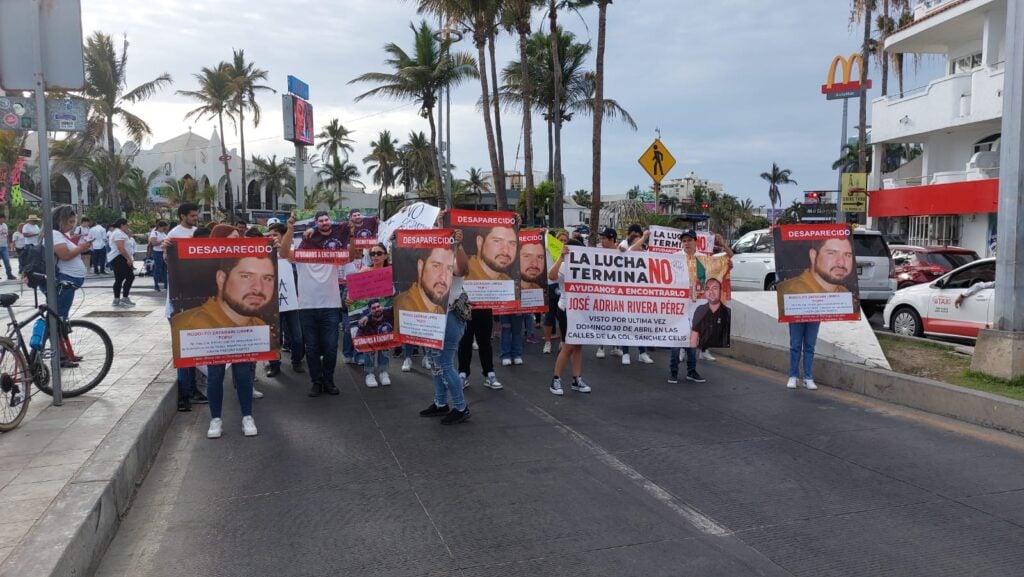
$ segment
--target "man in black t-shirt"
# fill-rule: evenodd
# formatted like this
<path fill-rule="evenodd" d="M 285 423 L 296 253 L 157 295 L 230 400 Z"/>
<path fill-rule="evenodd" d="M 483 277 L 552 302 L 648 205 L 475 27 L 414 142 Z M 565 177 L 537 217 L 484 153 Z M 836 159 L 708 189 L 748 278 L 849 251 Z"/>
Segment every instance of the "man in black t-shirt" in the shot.
<path fill-rule="evenodd" d="M 701 305 L 695 310 L 691 324 L 691 344 L 701 349 L 712 348 L 722 348 L 730 346 L 731 319 L 731 310 L 722 304 L 721 297 L 722 284 L 719 280 L 713 277 L 706 280 L 704 297 L 709 301 L 705 304 Z"/>

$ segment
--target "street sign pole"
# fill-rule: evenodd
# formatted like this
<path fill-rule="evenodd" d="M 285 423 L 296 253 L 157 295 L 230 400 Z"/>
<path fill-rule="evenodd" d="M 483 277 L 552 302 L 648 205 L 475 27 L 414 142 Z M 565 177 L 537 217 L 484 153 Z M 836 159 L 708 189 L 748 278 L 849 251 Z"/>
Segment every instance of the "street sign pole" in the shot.
<path fill-rule="evenodd" d="M 305 162 L 304 155 L 304 146 L 296 142 L 295 145 L 295 174 L 296 178 L 295 191 L 295 195 L 297 206 L 300 210 L 305 208 L 304 172 L 304 166 Z"/>
<path fill-rule="evenodd" d="M 848 118 L 848 108 L 849 98 L 843 98 L 843 108 L 842 119 L 841 140 L 840 155 L 842 155 L 847 142 Z M 846 212 L 842 210 L 840 205 L 836 213 L 836 223 L 846 223 Z M 842 190 L 842 169 L 840 169 L 840 173 L 838 177 L 839 183 L 837 190 Z"/>
<path fill-rule="evenodd" d="M 42 192 L 43 224 L 42 228 L 46 275 L 46 304 L 49 309 L 57 311 L 56 279 L 52 227 L 52 206 L 47 128 L 46 100 L 45 96 L 46 80 L 44 70 L 41 21 L 42 0 L 33 0 L 31 29 L 35 31 L 34 44 L 36 70 L 35 75 L 35 94 L 40 175 Z M 52 404 L 57 407 L 63 404 L 60 367 L 59 328 L 55 322 L 51 322 L 48 327 L 49 331 L 51 356 L 50 369 L 52 392 Z"/>

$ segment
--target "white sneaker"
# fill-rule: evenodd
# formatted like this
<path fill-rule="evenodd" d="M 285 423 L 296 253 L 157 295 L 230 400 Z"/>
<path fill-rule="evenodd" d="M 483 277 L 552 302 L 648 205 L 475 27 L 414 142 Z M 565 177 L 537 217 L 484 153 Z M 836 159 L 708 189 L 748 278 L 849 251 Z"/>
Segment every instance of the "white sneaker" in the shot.
<path fill-rule="evenodd" d="M 380 374 L 380 384 L 383 386 L 391 386 L 391 381 L 388 372 L 382 371 Z"/>
<path fill-rule="evenodd" d="M 583 393 L 591 393 L 591 387 L 580 377 L 575 377 L 570 387 L 575 391 Z"/>
<path fill-rule="evenodd" d="M 260 399 L 264 397 L 263 393 L 253 388 L 253 398 L 256 399 Z"/>
<path fill-rule="evenodd" d="M 805 378 L 804 381 L 804 385 L 806 389 L 810 390 L 814 390 L 818 389 L 817 385 L 815 384 L 813 379 Z"/>
<path fill-rule="evenodd" d="M 244 436 L 249 437 L 256 436 L 258 432 L 253 418 L 252 416 L 244 416 L 242 419 L 242 428 Z"/>
<path fill-rule="evenodd" d="M 549 390 L 553 395 L 560 396 L 564 394 L 560 378 L 556 377 L 552 379 L 552 381 Z"/>
<path fill-rule="evenodd" d="M 136 306 L 136 303 L 135 303 L 125 296 L 124 298 L 120 299 L 121 305 L 122 306 L 132 307 Z"/>
<path fill-rule="evenodd" d="M 545 341 L 542 350 L 543 354 L 550 354 L 552 349 L 551 342 L 549 341 Z"/>
<path fill-rule="evenodd" d="M 503 388 L 503 385 L 497 380 L 494 372 L 490 372 L 487 376 L 484 381 L 484 386 L 494 390 L 499 390 Z"/>
<path fill-rule="evenodd" d="M 605 351 L 603 346 L 599 346 L 597 349 L 596 354 L 596 358 L 605 358 Z"/>
<path fill-rule="evenodd" d="M 459 373 L 459 376 L 461 380 L 463 389 L 467 388 L 470 384 L 467 373 Z"/>
<path fill-rule="evenodd" d="M 787 385 L 786 385 L 788 389 L 796 389 L 798 380 L 796 377 L 790 377 L 787 382 Z"/>
<path fill-rule="evenodd" d="M 207 438 L 212 439 L 220 438 L 222 435 L 222 418 L 212 418 L 210 422 L 209 428 L 207 434 Z"/>
<path fill-rule="evenodd" d="M 701 360 L 712 361 L 716 361 L 716 358 L 708 351 L 701 351 L 699 354 L 699 359 Z"/>
<path fill-rule="evenodd" d="M 428 370 L 432 370 L 432 362 L 429 356 L 424 355 L 421 363 L 424 368 Z"/>
<path fill-rule="evenodd" d="M 612 347 L 611 352 L 612 356 L 622 356 L 623 352 L 621 347 Z"/>
<path fill-rule="evenodd" d="M 503 358 L 501 362 L 502 366 L 511 366 L 512 364 L 512 360 L 508 358 Z"/>
<path fill-rule="evenodd" d="M 374 373 L 370 373 L 365 375 L 365 383 L 367 387 L 373 388 L 378 387 L 378 383 Z"/>
<path fill-rule="evenodd" d="M 401 369 L 402 372 L 410 372 L 412 369 L 412 365 L 413 363 L 411 358 L 406 358 L 403 362 Z"/>
<path fill-rule="evenodd" d="M 523 365 L 524 361 L 522 357 L 515 357 L 513 360 L 513 364 L 516 365 Z"/>
<path fill-rule="evenodd" d="M 472 349 L 475 350 L 479 350 L 479 346 L 475 339 L 472 344 Z"/>
<path fill-rule="evenodd" d="M 629 354 L 624 354 L 622 355 L 621 364 L 624 365 L 630 365 L 631 363 L 631 359 Z"/>
<path fill-rule="evenodd" d="M 122 307 L 121 302 L 119 298 L 115 298 L 114 300 L 113 298 L 112 306 L 117 307 Z"/>
<path fill-rule="evenodd" d="M 646 364 L 653 364 L 654 360 L 650 357 L 648 353 L 644 352 L 639 355 L 638 358 L 639 362 Z"/>

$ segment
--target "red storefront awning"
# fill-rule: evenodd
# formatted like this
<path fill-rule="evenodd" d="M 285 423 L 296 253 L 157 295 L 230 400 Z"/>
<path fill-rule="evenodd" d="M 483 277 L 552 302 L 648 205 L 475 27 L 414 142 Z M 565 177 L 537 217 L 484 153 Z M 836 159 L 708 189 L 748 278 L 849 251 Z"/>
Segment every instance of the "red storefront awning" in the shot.
<path fill-rule="evenodd" d="M 992 213 L 997 212 L 999 179 L 995 178 L 899 188 L 869 191 L 868 215 L 872 217 L 886 217 L 953 214 Z"/>

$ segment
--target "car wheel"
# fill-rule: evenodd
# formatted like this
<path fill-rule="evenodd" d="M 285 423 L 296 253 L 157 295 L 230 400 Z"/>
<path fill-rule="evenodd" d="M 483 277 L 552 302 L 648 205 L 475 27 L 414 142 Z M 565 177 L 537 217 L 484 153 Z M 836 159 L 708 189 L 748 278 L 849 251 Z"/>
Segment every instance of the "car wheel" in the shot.
<path fill-rule="evenodd" d="M 767 278 L 765 282 L 765 290 L 768 291 L 775 292 L 777 289 L 777 278 L 773 275 Z"/>
<path fill-rule="evenodd" d="M 923 335 L 923 326 L 919 315 L 913 308 L 907 307 L 901 307 L 893 313 L 890 325 L 892 332 L 899 335 L 919 337 Z"/>

